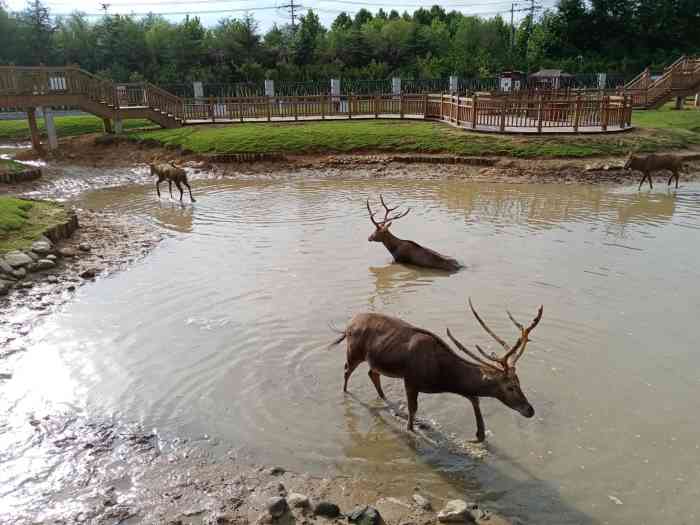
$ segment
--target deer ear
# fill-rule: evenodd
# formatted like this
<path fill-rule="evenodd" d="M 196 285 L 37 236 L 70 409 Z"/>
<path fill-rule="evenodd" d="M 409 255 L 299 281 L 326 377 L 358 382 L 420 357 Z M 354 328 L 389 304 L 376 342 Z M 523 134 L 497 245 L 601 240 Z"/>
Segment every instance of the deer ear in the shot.
<path fill-rule="evenodd" d="M 391 226 L 393 221 L 389 221 L 389 222 L 383 225 L 383 229 L 387 229 Z"/>

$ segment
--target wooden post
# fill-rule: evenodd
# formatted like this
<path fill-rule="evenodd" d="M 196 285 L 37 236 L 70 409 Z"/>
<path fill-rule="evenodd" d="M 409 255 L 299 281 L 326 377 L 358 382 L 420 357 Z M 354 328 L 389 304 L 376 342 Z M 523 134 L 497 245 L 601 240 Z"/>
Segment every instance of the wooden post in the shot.
<path fill-rule="evenodd" d="M 209 100 L 209 106 L 208 110 L 209 116 L 213 124 L 215 122 L 215 118 L 214 109 L 215 106 L 214 101 L 214 97 L 210 95 Z"/>
<path fill-rule="evenodd" d="M 298 101 L 297 97 L 294 97 L 293 102 L 294 120 L 297 121 L 298 119 Z"/>
<path fill-rule="evenodd" d="M 609 97 L 603 97 L 603 101 L 602 102 L 603 106 L 602 119 L 602 130 L 605 131 L 607 130 L 609 117 Z"/>
<path fill-rule="evenodd" d="M 244 108 L 243 104 L 240 100 L 238 101 L 239 115 L 240 121 L 241 123 L 244 122 Z"/>
<path fill-rule="evenodd" d="M 403 94 L 400 94 L 399 96 L 400 108 L 400 118 L 403 119 L 404 117 L 404 109 Z"/>
<path fill-rule="evenodd" d="M 56 150 L 58 147 L 58 142 L 56 129 L 53 117 L 53 109 L 49 106 L 44 106 L 43 109 L 45 127 L 48 139 L 49 150 Z"/>
<path fill-rule="evenodd" d="M 267 113 L 267 121 L 270 122 L 271 120 L 271 116 L 272 98 L 269 96 L 267 96 L 267 107 L 266 105 Z"/>
<path fill-rule="evenodd" d="M 476 129 L 477 125 L 478 115 L 478 96 L 475 92 L 472 98 L 473 109 L 472 112 L 472 129 Z"/>
<path fill-rule="evenodd" d="M 428 95 L 426 94 L 424 94 L 423 99 L 423 116 L 424 118 L 427 116 L 428 110 Z"/>
<path fill-rule="evenodd" d="M 42 153 L 43 149 L 41 144 L 39 132 L 36 120 L 36 108 L 27 108 L 27 114 L 28 122 L 31 135 L 31 140 L 33 148 L 37 153 Z"/>
<path fill-rule="evenodd" d="M 538 97 L 537 119 L 537 133 L 542 133 L 543 108 L 542 96 L 541 93 Z"/>
<path fill-rule="evenodd" d="M 460 97 L 461 96 L 457 95 L 456 100 L 457 101 L 456 106 L 456 125 L 459 126 L 460 126 Z"/>
<path fill-rule="evenodd" d="M 501 132 L 505 132 L 506 113 L 507 99 L 504 99 L 501 104 L 500 124 L 499 128 Z"/>
<path fill-rule="evenodd" d="M 325 101 L 326 97 L 322 95 L 320 97 L 320 105 L 321 117 L 323 121 L 325 118 Z"/>
<path fill-rule="evenodd" d="M 441 92 L 440 99 L 440 120 L 443 120 L 444 116 L 444 104 L 443 100 L 444 96 L 444 92 Z"/>
<path fill-rule="evenodd" d="M 380 96 L 377 94 L 376 94 L 374 99 L 375 109 L 374 107 L 375 118 L 378 118 L 380 101 Z"/>
<path fill-rule="evenodd" d="M 351 94 L 349 95 L 348 96 L 348 118 L 351 119 L 352 119 L 353 99 L 353 95 Z"/>
<path fill-rule="evenodd" d="M 103 118 L 103 122 L 104 132 L 108 134 L 113 134 L 113 130 L 111 120 L 108 118 Z"/>
<path fill-rule="evenodd" d="M 580 121 L 581 111 L 581 98 L 580 94 L 576 96 L 575 107 L 574 121 L 573 128 L 575 133 L 578 133 Z"/>

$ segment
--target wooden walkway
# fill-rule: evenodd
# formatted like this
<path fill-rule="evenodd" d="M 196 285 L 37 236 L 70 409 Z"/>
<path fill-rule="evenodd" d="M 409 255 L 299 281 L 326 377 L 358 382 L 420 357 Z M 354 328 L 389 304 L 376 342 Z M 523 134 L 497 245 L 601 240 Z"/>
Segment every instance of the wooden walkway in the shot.
<path fill-rule="evenodd" d="M 583 93 L 576 96 L 555 93 L 495 95 L 478 93 L 470 97 L 438 94 L 364 95 L 328 95 L 285 97 L 180 98 L 147 82 L 119 84 L 95 76 L 76 67 L 26 67 L 0 66 L 0 107 L 26 110 L 35 148 L 41 149 L 35 115 L 36 108 L 41 107 L 46 113 L 52 106 L 75 107 L 103 118 L 106 132 L 120 132 L 123 119 L 148 119 L 167 129 L 197 124 L 314 121 L 322 120 L 387 119 L 427 120 L 443 122 L 464 130 L 498 133 L 549 134 L 556 133 L 595 133 L 623 131 L 631 128 L 632 100 L 629 96 L 607 96 L 596 93 Z M 56 144 L 55 130 L 50 118 L 46 118 L 49 143 Z"/>

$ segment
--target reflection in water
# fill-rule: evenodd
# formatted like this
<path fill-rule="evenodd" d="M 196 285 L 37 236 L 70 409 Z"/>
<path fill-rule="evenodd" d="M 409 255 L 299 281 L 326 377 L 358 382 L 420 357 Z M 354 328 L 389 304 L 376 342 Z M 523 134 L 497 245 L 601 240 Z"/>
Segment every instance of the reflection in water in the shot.
<path fill-rule="evenodd" d="M 278 182 L 196 180 L 197 203 L 192 206 L 156 199 L 152 185 L 94 191 L 80 205 L 149 218 L 174 233 L 151 256 L 127 271 L 83 288 L 77 300 L 37 329 L 25 346 L 31 347 L 0 401 L 0 410 L 21 421 L 48 399 L 94 414 L 112 414 L 187 437 L 208 434 L 267 463 L 280 463 L 292 469 L 368 475 L 401 491 L 419 479 L 422 490 L 440 499 L 468 493 L 491 501 L 496 508 L 539 525 L 596 522 L 623 523 L 648 522 L 693 523 L 700 514 L 699 423 L 687 415 L 696 412 L 700 356 L 692 329 L 700 304 L 698 257 L 700 253 L 700 185 L 688 184 L 677 192 L 640 194 L 635 189 L 548 185 L 475 184 L 452 181 L 422 181 L 301 179 L 292 175 Z M 473 297 L 496 333 L 513 333 L 504 309 L 526 319 L 539 304 L 546 305 L 540 332 L 519 365 L 519 378 L 537 416 L 529 421 L 490 399 L 481 405 L 490 431 L 487 458 L 477 461 L 449 445 L 474 435 L 473 413 L 463 398 L 447 395 L 422 396 L 419 415 L 432 425 L 418 440 L 404 433 L 405 424 L 379 403 L 363 366 L 351 379 L 352 397 L 341 395 L 344 350 L 326 348 L 334 336 L 327 324 L 344 325 L 353 314 L 367 309 L 396 316 L 441 334 L 448 325 L 462 341 L 490 346 L 466 309 L 466 297 Z M 364 205 L 367 196 L 379 193 L 413 208 L 412 213 L 395 226 L 397 236 L 416 240 L 462 260 L 467 269 L 452 275 L 389 263 L 389 254 L 366 241 L 371 229 Z M 0 465 L 4 484 L 17 484 L 26 465 L 3 437 L 9 448 Z M 37 381 L 36 367 L 52 359 L 65 381 Z M 382 382 L 390 400 L 404 401 L 402 382 L 389 379 Z M 611 504 L 610 494 L 626 504 Z"/>

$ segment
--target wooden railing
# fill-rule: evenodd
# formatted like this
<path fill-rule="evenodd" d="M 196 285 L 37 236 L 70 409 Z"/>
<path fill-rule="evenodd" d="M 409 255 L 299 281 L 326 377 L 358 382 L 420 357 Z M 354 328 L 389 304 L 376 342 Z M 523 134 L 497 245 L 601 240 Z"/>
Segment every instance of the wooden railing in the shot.
<path fill-rule="evenodd" d="M 655 105 L 678 94 L 683 94 L 689 90 L 700 89 L 700 59 L 688 57 L 684 55 L 665 68 L 663 74 L 653 82 L 648 68 L 627 84 L 624 89 L 624 93 L 630 96 L 635 107 L 647 107 Z"/>

